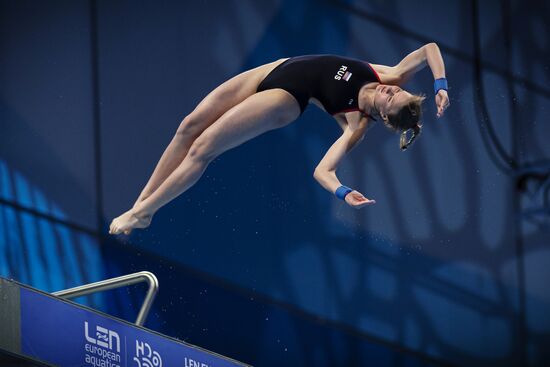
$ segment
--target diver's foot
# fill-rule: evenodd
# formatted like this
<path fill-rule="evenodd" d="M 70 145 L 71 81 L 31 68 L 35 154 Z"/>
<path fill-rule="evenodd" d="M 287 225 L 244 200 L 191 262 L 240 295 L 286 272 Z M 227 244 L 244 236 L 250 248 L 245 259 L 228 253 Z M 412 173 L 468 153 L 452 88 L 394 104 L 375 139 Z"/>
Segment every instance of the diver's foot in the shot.
<path fill-rule="evenodd" d="M 123 233 L 127 235 L 130 234 L 133 229 L 140 228 L 145 228 L 149 226 L 151 222 L 152 215 L 142 216 L 138 216 L 133 208 L 113 220 L 110 226 L 109 233 L 115 235 Z"/>

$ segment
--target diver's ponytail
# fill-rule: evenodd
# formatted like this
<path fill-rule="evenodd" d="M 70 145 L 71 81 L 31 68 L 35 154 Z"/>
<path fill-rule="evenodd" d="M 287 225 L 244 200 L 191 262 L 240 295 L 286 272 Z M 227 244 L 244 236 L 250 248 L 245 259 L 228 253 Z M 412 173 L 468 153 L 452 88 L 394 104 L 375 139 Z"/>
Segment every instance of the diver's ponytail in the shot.
<path fill-rule="evenodd" d="M 385 125 L 397 132 L 401 132 L 400 143 L 401 150 L 406 150 L 420 134 L 422 125 L 421 126 L 422 114 L 422 103 L 425 99 L 425 96 L 421 95 L 412 95 L 408 103 L 403 106 L 395 115 L 388 115 L 387 120 L 384 120 Z M 407 132 L 412 129 L 412 137 L 407 141 Z"/>

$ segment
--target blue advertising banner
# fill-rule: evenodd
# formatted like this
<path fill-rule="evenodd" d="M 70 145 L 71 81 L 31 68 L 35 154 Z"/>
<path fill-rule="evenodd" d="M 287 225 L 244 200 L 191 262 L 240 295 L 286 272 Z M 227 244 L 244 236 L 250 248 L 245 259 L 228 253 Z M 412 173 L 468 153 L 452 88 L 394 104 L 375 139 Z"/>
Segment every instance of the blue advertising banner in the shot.
<path fill-rule="evenodd" d="M 91 311 L 21 287 L 21 349 L 25 355 L 62 367 L 213 367 L 223 367 L 246 366 L 240 363 L 198 348 L 162 336 Z"/>

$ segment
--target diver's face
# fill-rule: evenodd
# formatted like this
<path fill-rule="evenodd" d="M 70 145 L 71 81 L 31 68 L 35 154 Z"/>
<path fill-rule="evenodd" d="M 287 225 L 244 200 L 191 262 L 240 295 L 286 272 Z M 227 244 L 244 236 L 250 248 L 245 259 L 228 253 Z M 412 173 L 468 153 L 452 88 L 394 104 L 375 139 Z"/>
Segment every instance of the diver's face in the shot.
<path fill-rule="evenodd" d="M 394 115 L 398 112 L 409 102 L 412 95 L 406 91 L 397 86 L 380 84 L 376 87 L 375 100 L 375 105 L 383 119 L 387 119 L 387 115 Z"/>

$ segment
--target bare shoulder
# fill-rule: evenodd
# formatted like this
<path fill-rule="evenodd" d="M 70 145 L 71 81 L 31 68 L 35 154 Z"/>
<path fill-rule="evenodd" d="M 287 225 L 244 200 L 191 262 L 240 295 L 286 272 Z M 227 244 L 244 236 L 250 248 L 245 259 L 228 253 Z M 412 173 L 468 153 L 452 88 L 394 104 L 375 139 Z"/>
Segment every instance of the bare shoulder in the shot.
<path fill-rule="evenodd" d="M 342 130 L 343 131 L 345 130 L 348 125 L 348 122 L 344 113 L 340 113 L 333 115 L 334 120 L 335 119 Z"/>
<path fill-rule="evenodd" d="M 400 79 L 396 69 L 397 68 L 384 65 L 369 63 L 373 69 L 378 75 L 382 84 L 399 85 Z"/>
<path fill-rule="evenodd" d="M 357 130 L 366 131 L 366 129 L 372 125 L 373 120 L 359 111 L 351 111 L 353 112 L 348 112 L 344 114 L 343 118 L 349 128 L 353 131 Z"/>

